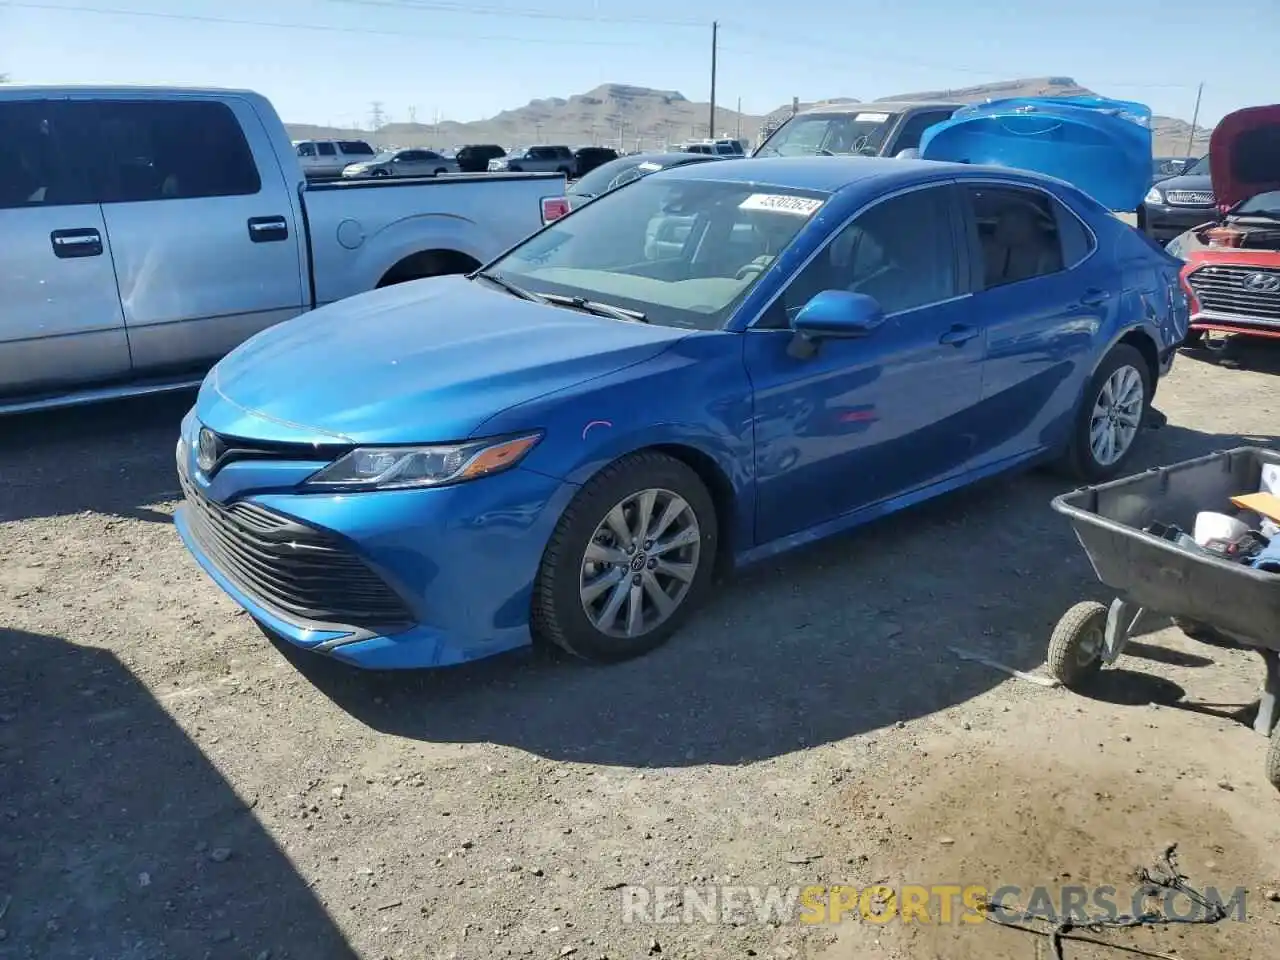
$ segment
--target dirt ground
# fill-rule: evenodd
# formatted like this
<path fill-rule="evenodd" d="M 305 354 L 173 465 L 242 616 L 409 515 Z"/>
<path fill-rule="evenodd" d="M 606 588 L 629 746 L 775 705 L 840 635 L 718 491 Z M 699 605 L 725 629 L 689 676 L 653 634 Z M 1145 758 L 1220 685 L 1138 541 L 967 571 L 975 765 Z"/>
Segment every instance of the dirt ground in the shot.
<path fill-rule="evenodd" d="M 0 422 L 0 957 L 84 960 L 573 957 L 1033 960 L 1051 955 L 1043 938 L 994 924 L 624 923 L 620 885 L 1003 884 L 1109 884 L 1125 890 L 1168 842 L 1179 841 L 1182 867 L 1194 884 L 1248 888 L 1247 921 L 1103 933 L 1108 941 L 1189 960 L 1275 956 L 1280 942 L 1280 905 L 1265 896 L 1280 885 L 1280 795 L 1262 780 L 1265 741 L 1233 718 L 1261 679 L 1257 656 L 1201 646 L 1160 624 L 1085 696 L 1030 684 L 952 654 L 954 644 L 1028 671 L 1041 665 L 1051 625 L 1076 600 L 1107 599 L 1066 525 L 1047 505 L 1063 484 L 1044 474 L 1014 478 L 936 502 L 742 576 L 665 649 L 625 666 L 596 669 L 538 652 L 434 674 L 371 676 L 275 647 L 194 565 L 172 531 L 173 446 L 186 395 Z M 1280 352 L 1248 348 L 1222 358 L 1183 354 L 1156 400 L 1171 422 L 1143 439 L 1142 465 L 1176 460 L 1254 439 L 1271 445 L 1280 426 Z M 1068 958 L 1122 956 L 1107 948 L 1068 943 Z"/>

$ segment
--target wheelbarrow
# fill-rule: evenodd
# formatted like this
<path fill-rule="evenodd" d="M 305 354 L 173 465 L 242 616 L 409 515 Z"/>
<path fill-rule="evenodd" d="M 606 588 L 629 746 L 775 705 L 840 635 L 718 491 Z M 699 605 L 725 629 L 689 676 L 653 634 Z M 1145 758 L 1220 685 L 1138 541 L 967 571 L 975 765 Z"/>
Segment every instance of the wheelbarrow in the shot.
<path fill-rule="evenodd" d="M 1199 511 L 1231 512 L 1231 497 L 1258 491 L 1264 464 L 1280 464 L 1280 450 L 1242 447 L 1148 470 L 1132 476 L 1076 490 L 1053 499 L 1052 509 L 1068 517 L 1098 579 L 1118 595 L 1109 605 L 1091 601 L 1076 604 L 1061 617 L 1051 636 L 1047 661 L 1049 672 L 1067 688 L 1080 688 L 1105 665 L 1114 665 L 1143 618 L 1166 615 L 1192 639 L 1215 646 L 1256 650 L 1264 661 L 1265 675 L 1253 729 L 1270 739 L 1265 771 L 1269 782 L 1280 790 L 1280 613 L 1280 575 L 1211 554 L 1189 550 L 1145 530 L 1151 524 L 1173 525 L 1191 531 Z"/>

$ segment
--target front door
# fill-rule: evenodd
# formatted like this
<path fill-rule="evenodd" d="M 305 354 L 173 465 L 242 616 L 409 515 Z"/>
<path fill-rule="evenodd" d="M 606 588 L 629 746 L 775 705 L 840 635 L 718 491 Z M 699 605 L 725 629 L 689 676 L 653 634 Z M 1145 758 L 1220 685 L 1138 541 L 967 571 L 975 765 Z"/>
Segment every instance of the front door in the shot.
<path fill-rule="evenodd" d="M 110 240 L 135 374 L 146 376 L 198 369 L 208 365 L 260 329 L 301 313 L 304 303 L 300 239 L 294 227 L 291 199 L 264 131 L 250 108 L 236 100 L 107 101 L 73 99 L 67 107 L 83 116 L 85 126 L 97 131 L 99 146 L 93 159 L 102 183 L 104 219 Z"/>
<path fill-rule="evenodd" d="M 0 101 L 0 395 L 12 396 L 92 384 L 129 375 L 130 356 L 112 262 L 110 243 L 101 210 L 82 165 L 85 154 L 60 100 Z"/>
<path fill-rule="evenodd" d="M 934 185 L 892 196 L 867 209 L 841 231 L 790 284 L 746 335 L 745 360 L 754 391 L 757 492 L 757 544 L 785 537 L 953 476 L 964 469 L 973 445 L 972 411 L 981 396 L 982 333 L 969 311 L 966 264 L 952 186 Z M 807 359 L 791 356 L 789 320 L 814 294 L 827 289 L 843 289 L 875 296 L 886 313 L 886 322 L 864 339 L 824 341 Z"/>

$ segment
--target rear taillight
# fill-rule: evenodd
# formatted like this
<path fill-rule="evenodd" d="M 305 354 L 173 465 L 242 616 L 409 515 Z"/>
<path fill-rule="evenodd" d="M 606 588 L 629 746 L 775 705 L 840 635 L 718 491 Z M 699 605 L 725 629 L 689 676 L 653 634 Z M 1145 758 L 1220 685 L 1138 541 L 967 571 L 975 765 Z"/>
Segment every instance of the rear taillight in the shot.
<path fill-rule="evenodd" d="M 546 197 L 541 200 L 542 223 L 546 225 L 567 215 L 570 211 L 569 201 L 564 197 Z"/>

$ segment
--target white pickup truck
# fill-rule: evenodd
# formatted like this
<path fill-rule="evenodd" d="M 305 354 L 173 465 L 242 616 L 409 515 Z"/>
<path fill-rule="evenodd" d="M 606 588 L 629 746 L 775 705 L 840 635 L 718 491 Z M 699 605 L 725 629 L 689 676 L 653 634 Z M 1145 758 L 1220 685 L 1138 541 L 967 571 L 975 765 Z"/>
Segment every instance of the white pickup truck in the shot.
<path fill-rule="evenodd" d="M 268 99 L 248 91 L 115 87 L 5 87 L 0 94 L 0 414 L 196 386 L 209 365 L 257 331 L 321 305 L 388 284 L 473 270 L 567 210 L 564 176 L 557 174 L 482 174 L 420 179 L 392 178 L 308 185 L 284 126 Z"/>

